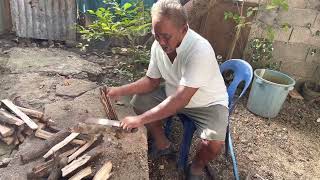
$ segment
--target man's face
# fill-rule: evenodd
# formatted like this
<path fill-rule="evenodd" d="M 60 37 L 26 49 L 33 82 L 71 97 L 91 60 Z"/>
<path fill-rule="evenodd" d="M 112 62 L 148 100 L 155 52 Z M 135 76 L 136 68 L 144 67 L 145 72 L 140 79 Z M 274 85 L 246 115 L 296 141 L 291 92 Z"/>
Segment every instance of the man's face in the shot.
<path fill-rule="evenodd" d="M 169 54 L 175 51 L 176 49 L 180 44 L 187 30 L 187 25 L 180 27 L 180 28 L 176 25 L 169 19 L 165 17 L 156 17 L 152 18 L 152 32 L 155 38 L 159 43 L 164 51 L 168 54 Z"/>

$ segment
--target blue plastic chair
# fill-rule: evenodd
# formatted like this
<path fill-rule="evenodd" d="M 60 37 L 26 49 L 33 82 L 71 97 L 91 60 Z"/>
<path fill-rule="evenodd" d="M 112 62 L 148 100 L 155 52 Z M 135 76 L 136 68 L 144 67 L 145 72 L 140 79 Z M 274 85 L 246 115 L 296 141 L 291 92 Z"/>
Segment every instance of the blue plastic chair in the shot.
<path fill-rule="evenodd" d="M 247 62 L 243 60 L 239 59 L 232 59 L 226 61 L 220 65 L 220 69 L 221 73 L 228 71 L 233 71 L 233 79 L 229 86 L 228 86 L 227 90 L 229 97 L 229 117 L 233 111 L 238 100 L 244 95 L 250 84 L 252 80 L 253 75 L 253 71 L 251 65 Z M 186 169 L 188 161 L 188 157 L 193 135 L 196 129 L 196 126 L 191 118 L 183 114 L 178 114 L 178 116 L 181 120 L 183 125 L 184 132 L 183 133 L 183 139 L 180 148 L 178 163 L 178 169 Z M 235 179 L 239 180 L 238 168 L 237 167 L 237 161 L 233 149 L 232 140 L 229 128 L 230 120 L 229 120 L 226 137 L 225 141 L 226 157 L 228 157 L 228 152 L 230 153 L 233 165 L 233 171 Z M 165 132 L 168 138 L 169 137 L 171 130 L 172 119 L 168 119 L 165 125 Z M 244 81 L 244 86 L 239 96 L 236 98 L 235 94 L 239 84 Z"/>

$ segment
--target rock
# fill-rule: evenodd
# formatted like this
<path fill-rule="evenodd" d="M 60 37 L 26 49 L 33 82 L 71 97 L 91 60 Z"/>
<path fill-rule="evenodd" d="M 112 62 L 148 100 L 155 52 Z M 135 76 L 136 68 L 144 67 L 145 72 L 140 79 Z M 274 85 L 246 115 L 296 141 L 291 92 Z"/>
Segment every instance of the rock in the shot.
<path fill-rule="evenodd" d="M 97 84 L 93 82 L 83 80 L 73 79 L 64 80 L 69 83 L 68 84 L 67 86 L 65 83 L 58 84 L 56 87 L 56 95 L 61 96 L 77 97 L 78 96 L 84 93 L 97 87 Z"/>
<path fill-rule="evenodd" d="M 48 41 L 42 41 L 41 44 L 41 46 L 46 47 L 48 47 L 48 43 L 49 45 Z"/>
<path fill-rule="evenodd" d="M 159 168 L 160 170 L 164 170 L 164 165 L 160 165 Z"/>
<path fill-rule="evenodd" d="M 6 65 L 9 70 L 13 73 L 22 73 L 33 72 L 54 74 L 58 74 L 63 76 L 76 75 L 84 73 L 94 77 L 98 76 L 102 71 L 101 67 L 98 65 L 87 61 L 79 57 L 77 54 L 66 51 L 59 49 L 53 49 L 37 48 L 33 49 L 25 48 L 12 48 L 10 54 L 9 52 L 10 57 Z M 74 56 L 71 58 L 65 58 L 70 55 Z"/>
<path fill-rule="evenodd" d="M 320 123 L 320 119 L 319 117 L 316 121 L 316 122 Z"/>
<path fill-rule="evenodd" d="M 66 47 L 68 48 L 72 48 L 77 46 L 77 42 L 75 41 L 70 40 L 66 40 L 65 43 Z"/>

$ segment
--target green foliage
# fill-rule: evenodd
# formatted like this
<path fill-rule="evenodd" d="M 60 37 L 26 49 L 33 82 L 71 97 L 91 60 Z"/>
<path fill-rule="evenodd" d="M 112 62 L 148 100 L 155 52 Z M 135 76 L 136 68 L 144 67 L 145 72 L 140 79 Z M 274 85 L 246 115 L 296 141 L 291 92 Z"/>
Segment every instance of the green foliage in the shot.
<path fill-rule="evenodd" d="M 254 68 L 267 68 L 277 70 L 279 70 L 281 64 L 273 61 L 273 54 L 272 56 L 273 50 L 273 43 L 269 39 L 261 38 L 254 38 L 256 39 L 252 39 L 249 43 L 249 52 L 251 63 Z"/>
<path fill-rule="evenodd" d="M 282 9 L 283 10 L 288 11 L 289 6 L 288 4 L 288 0 L 270 0 L 272 1 L 268 3 L 265 8 L 268 10 L 273 10 L 277 9 L 278 10 Z"/>
<path fill-rule="evenodd" d="M 150 31 L 151 19 L 149 11 L 144 8 L 143 0 L 136 3 L 126 3 L 122 6 L 115 0 L 105 0 L 104 2 L 107 8 L 100 8 L 95 11 L 91 10 L 87 12 L 96 18 L 94 22 L 86 27 L 78 26 L 78 31 L 81 35 L 81 38 L 89 42 L 93 40 L 104 40 L 112 38 L 125 38 L 129 43 L 132 47 L 136 45 L 137 38 L 146 35 Z"/>

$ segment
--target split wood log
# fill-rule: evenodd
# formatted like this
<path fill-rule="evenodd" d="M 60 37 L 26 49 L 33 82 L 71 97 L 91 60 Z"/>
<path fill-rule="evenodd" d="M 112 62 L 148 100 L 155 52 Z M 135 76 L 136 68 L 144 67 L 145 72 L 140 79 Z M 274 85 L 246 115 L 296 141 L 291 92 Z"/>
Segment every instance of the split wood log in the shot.
<path fill-rule="evenodd" d="M 107 116 L 109 119 L 116 120 L 118 119 L 118 117 L 111 103 L 110 98 L 106 95 L 105 91 L 106 93 L 106 88 L 108 87 L 104 86 L 103 88 L 100 88 L 100 99 L 104 107 L 104 108 L 106 111 Z"/>
<path fill-rule="evenodd" d="M 73 161 L 62 169 L 62 176 L 64 177 L 66 176 L 78 168 L 84 165 L 90 161 L 91 160 L 100 155 L 104 150 L 104 149 L 97 147 L 91 150 L 77 159 Z"/>
<path fill-rule="evenodd" d="M 22 111 L 22 112 L 31 117 L 38 118 L 36 119 L 42 120 L 44 117 L 44 113 L 39 111 L 26 108 L 22 107 L 20 107 L 16 105 L 16 107 Z"/>
<path fill-rule="evenodd" d="M 30 179 L 34 179 L 43 177 L 47 177 L 52 169 L 52 168 L 54 164 L 54 159 L 50 159 L 50 160 L 37 166 L 33 168 L 31 172 L 28 173 L 29 180 Z M 76 147 L 59 155 L 60 158 L 65 158 L 66 160 L 68 155 L 69 156 L 75 152 L 79 147 Z"/>
<path fill-rule="evenodd" d="M 39 138 L 47 140 L 48 139 L 53 136 L 54 136 L 54 133 L 49 132 L 41 129 L 37 129 L 35 133 L 35 136 Z"/>
<path fill-rule="evenodd" d="M 109 179 L 111 175 L 112 165 L 111 161 L 109 161 L 105 163 L 98 171 L 94 177 L 93 180 L 105 180 Z"/>
<path fill-rule="evenodd" d="M 5 105 L 14 113 L 24 121 L 30 128 L 34 130 L 38 128 L 38 125 L 34 122 L 24 113 L 13 104 L 10 100 L 6 99 L 1 101 L 4 105 Z"/>
<path fill-rule="evenodd" d="M 62 141 L 57 144 L 50 149 L 50 150 L 42 157 L 47 158 L 55 152 L 57 151 L 66 145 L 79 135 L 81 133 L 72 133 Z"/>
<path fill-rule="evenodd" d="M 19 145 L 20 143 L 18 138 L 17 137 L 17 136 L 14 137 L 15 141 L 14 139 L 14 145 Z"/>
<path fill-rule="evenodd" d="M 8 145 L 10 145 L 14 143 L 15 139 L 14 137 L 4 137 L 0 136 L 0 140 L 1 140 L 7 144 Z"/>
<path fill-rule="evenodd" d="M 22 120 L 11 114 L 3 109 L 0 109 L 0 121 L 5 122 L 5 123 L 14 125 L 19 126 L 23 125 L 25 123 Z"/>
<path fill-rule="evenodd" d="M 37 148 L 29 150 L 20 156 L 22 163 L 26 163 L 39 157 L 44 155 L 47 151 L 55 145 L 60 142 L 68 136 L 71 133 L 66 130 L 62 130 L 47 140 L 42 144 L 37 147 Z"/>
<path fill-rule="evenodd" d="M 85 151 L 97 140 L 97 136 L 94 136 L 93 138 L 80 148 L 73 154 L 72 155 L 68 157 L 68 163 L 69 163 L 75 159 L 81 154 Z"/>
<path fill-rule="evenodd" d="M 53 136 L 54 136 L 55 133 L 52 133 L 45 130 L 39 129 L 37 131 L 36 129 L 35 135 L 36 137 L 47 140 L 48 139 Z M 74 139 L 69 143 L 76 145 L 82 145 L 86 144 L 86 141 L 78 139 Z"/>
<path fill-rule="evenodd" d="M 2 137 L 6 137 L 11 136 L 14 134 L 14 129 L 10 127 L 3 125 L 0 124 L 0 134 Z"/>
<path fill-rule="evenodd" d="M 68 179 L 71 180 L 80 180 L 92 174 L 93 171 L 92 170 L 91 166 L 89 166 L 81 170 L 70 178 Z"/>

